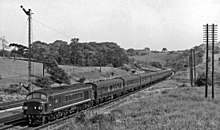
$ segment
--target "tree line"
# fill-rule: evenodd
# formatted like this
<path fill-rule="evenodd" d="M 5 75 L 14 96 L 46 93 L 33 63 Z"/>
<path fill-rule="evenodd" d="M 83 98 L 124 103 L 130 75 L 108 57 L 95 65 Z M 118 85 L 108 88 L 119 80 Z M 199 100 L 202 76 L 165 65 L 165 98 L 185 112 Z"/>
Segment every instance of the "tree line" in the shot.
<path fill-rule="evenodd" d="M 84 43 L 80 43 L 78 38 L 73 38 L 69 44 L 65 41 L 60 40 L 56 40 L 55 42 L 47 44 L 47 43 L 40 41 L 36 41 L 32 43 L 31 48 L 31 54 L 28 53 L 28 49 L 25 46 L 14 43 L 10 45 L 13 46 L 17 49 L 13 49 L 10 53 L 6 52 L 5 53 L 10 56 L 17 56 L 27 58 L 30 56 L 34 60 L 47 63 L 48 62 L 48 57 L 53 59 L 60 65 L 65 65 L 86 66 L 105 66 L 110 64 L 115 67 L 119 67 L 126 63 L 128 63 L 129 59 L 126 53 L 126 51 L 115 43 L 111 42 L 106 42 L 98 43 L 94 42 Z"/>

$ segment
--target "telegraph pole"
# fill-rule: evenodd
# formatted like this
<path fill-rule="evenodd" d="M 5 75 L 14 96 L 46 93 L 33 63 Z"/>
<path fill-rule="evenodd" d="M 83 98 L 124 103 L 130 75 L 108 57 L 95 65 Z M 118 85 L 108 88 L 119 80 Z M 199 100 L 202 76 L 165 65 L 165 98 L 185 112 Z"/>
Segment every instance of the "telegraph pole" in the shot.
<path fill-rule="evenodd" d="M 1 38 L 0 39 L 2 42 L 2 47 L 3 59 L 5 58 L 4 47 L 5 49 L 6 44 L 4 44 L 8 42 L 6 41 L 4 36 Z"/>
<path fill-rule="evenodd" d="M 216 38 L 217 34 L 216 36 L 217 31 L 216 27 L 218 26 L 213 24 L 212 25 L 212 98 L 214 98 L 214 44 L 216 40 L 217 42 L 217 36 Z"/>
<path fill-rule="evenodd" d="M 206 43 L 206 81 L 205 94 L 206 99 L 208 96 L 208 52 L 209 48 L 208 50 L 209 46 L 208 48 L 209 38 L 209 25 L 207 24 L 205 25 L 203 26 L 205 26 L 204 30 L 205 36 L 204 35 L 204 40 Z"/>
<path fill-rule="evenodd" d="M 190 83 L 193 88 L 193 52 L 192 54 L 193 50 L 191 49 L 190 51 L 189 60 L 190 74 Z"/>
<path fill-rule="evenodd" d="M 212 98 L 214 98 L 214 44 L 217 40 L 217 25 L 211 24 L 213 25 L 209 25 L 207 24 L 202 26 L 204 26 L 204 34 L 205 32 L 204 39 L 205 43 L 206 41 L 206 47 L 207 45 L 206 50 L 206 81 L 205 96 L 206 98 L 208 95 L 208 61 L 209 63 L 208 58 L 209 45 L 208 47 L 209 42 L 213 43 L 212 44 Z"/>
<path fill-rule="evenodd" d="M 194 75 L 194 84 L 196 87 L 196 79 L 197 81 L 196 74 L 196 60 L 195 56 L 196 58 L 195 53 L 195 47 L 193 50 L 193 61 Z"/>
<path fill-rule="evenodd" d="M 34 13 L 31 13 L 31 9 L 28 9 L 28 12 L 27 10 L 22 7 L 24 6 L 19 6 L 22 8 L 26 15 L 28 15 L 29 28 L 28 29 L 28 51 L 29 55 L 28 60 L 28 87 L 30 91 L 33 91 L 33 89 L 31 85 L 31 15 Z"/>

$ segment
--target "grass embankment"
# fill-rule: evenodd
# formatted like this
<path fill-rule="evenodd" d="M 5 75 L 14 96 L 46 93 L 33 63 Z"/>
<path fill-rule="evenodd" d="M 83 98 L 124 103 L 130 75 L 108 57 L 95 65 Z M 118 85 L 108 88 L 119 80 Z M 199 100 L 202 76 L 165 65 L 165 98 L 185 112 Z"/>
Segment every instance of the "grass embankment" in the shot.
<path fill-rule="evenodd" d="M 207 100 L 204 96 L 204 87 L 180 87 L 184 85 L 171 80 L 159 84 L 156 88 L 143 91 L 135 94 L 119 101 L 111 107 L 100 109 L 95 112 L 96 114 L 90 112 L 90 114 L 86 114 L 84 118 L 82 115 L 74 121 L 72 121 L 70 125 L 72 129 L 101 129 L 128 130 L 126 129 L 135 130 L 143 130 L 148 129 L 153 130 L 180 129 L 191 130 L 200 129 L 204 130 L 211 129 L 220 129 L 220 88 L 216 87 L 215 95 L 216 95 L 215 99 L 207 98 Z M 209 93 L 209 97 L 211 97 L 211 90 Z M 172 89 L 165 89 L 167 88 L 174 88 Z"/>
<path fill-rule="evenodd" d="M 10 86 L 10 84 L 15 84 L 21 82 L 24 84 L 27 84 L 28 76 L 28 62 L 26 61 L 19 60 L 7 59 L 3 59 L 1 56 L 0 59 L 0 73 L 1 77 L 0 82 L 0 88 L 5 88 Z M 43 70 L 42 69 L 43 67 L 41 63 L 32 62 L 32 72 L 30 72 L 34 75 L 42 75 Z"/>

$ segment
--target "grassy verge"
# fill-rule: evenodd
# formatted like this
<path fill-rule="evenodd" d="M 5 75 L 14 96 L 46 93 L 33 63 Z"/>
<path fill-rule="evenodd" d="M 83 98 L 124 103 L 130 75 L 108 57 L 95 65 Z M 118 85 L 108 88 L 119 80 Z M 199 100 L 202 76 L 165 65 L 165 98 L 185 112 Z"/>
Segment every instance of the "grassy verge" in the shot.
<path fill-rule="evenodd" d="M 193 130 L 198 129 L 206 130 L 211 129 L 220 129 L 220 95 L 220 88 L 216 87 L 215 91 L 216 99 L 204 98 L 204 87 L 178 87 L 171 89 L 162 89 L 161 91 L 152 94 L 146 91 L 143 91 L 117 102 L 119 103 L 113 107 L 115 108 L 107 109 L 102 109 L 96 110 L 100 112 L 82 114 L 73 121 L 71 121 L 70 126 L 73 129 L 93 129 L 110 130 L 108 129 L 117 130 L 143 130 L 148 129 L 155 130 L 162 129 L 160 130 L 168 129 L 168 130 L 172 129 L 176 130 L 177 129 Z M 181 86 L 181 85 L 172 81 L 170 82 L 161 84 L 162 88 L 173 84 Z M 209 97 L 211 97 L 211 92 L 209 92 Z"/>

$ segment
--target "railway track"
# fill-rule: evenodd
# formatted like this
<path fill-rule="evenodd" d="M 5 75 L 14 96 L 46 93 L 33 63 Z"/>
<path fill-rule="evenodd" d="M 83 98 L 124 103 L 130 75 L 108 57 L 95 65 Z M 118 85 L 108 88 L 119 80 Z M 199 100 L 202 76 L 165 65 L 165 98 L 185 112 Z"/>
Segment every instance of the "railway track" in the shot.
<path fill-rule="evenodd" d="M 11 129 L 14 127 L 19 125 L 19 122 L 22 126 L 23 122 L 23 114 L 21 112 L 21 108 L 23 107 L 21 107 L 24 101 L 25 100 L 21 100 L 17 101 L 14 101 L 10 102 L 0 103 L 0 130 Z"/>
<path fill-rule="evenodd" d="M 23 104 L 25 100 L 17 100 L 19 101 L 14 101 L 8 102 L 0 103 L 0 113 L 1 111 L 2 110 L 13 108 L 22 106 L 22 104 Z"/>
<path fill-rule="evenodd" d="M 18 127 L 22 128 L 23 127 L 27 127 L 27 124 L 23 117 L 23 115 L 24 114 L 20 113 L 18 114 L 17 114 L 7 117 L 0 119 L 0 130 L 13 129 L 14 127 Z"/>

